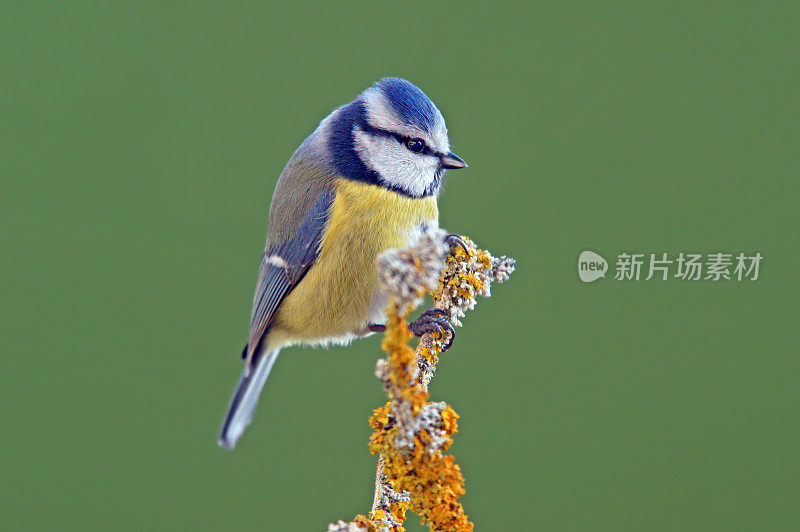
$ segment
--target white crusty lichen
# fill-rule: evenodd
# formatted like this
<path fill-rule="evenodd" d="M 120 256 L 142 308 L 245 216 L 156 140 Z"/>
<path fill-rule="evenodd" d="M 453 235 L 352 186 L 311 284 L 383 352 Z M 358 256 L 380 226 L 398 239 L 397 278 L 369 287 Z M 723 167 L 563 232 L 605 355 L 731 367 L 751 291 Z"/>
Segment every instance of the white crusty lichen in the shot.
<path fill-rule="evenodd" d="M 330 524 L 328 527 L 327 532 L 368 532 L 368 527 L 363 527 L 355 523 L 346 523 L 341 520 L 336 523 Z"/>
<path fill-rule="evenodd" d="M 393 248 L 382 253 L 377 257 L 376 262 L 380 285 L 393 299 L 401 313 L 419 305 L 425 293 L 436 288 L 440 274 L 444 266 L 444 261 L 448 248 L 444 241 L 445 232 L 440 229 L 433 229 L 422 234 L 415 248 L 398 250 Z"/>
<path fill-rule="evenodd" d="M 444 444 L 447 436 L 442 427 L 442 412 L 447 406 L 445 402 L 429 402 L 422 406 L 421 411 L 414 417 L 407 409 L 403 409 L 404 414 L 408 413 L 408 418 L 405 424 L 398 423 L 398 431 L 394 438 L 394 444 L 397 449 L 405 449 L 409 451 L 414 450 L 416 438 L 423 433 L 427 433 L 431 438 L 425 442 L 425 452 L 434 452 L 440 449 Z M 395 416 L 396 420 L 401 416 Z"/>

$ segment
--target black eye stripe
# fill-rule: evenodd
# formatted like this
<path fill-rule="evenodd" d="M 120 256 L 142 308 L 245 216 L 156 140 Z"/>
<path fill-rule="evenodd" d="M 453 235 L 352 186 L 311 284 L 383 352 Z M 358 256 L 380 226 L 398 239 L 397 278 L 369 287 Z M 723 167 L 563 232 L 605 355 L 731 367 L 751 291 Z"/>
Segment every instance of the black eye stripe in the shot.
<path fill-rule="evenodd" d="M 387 138 L 393 138 L 401 144 L 405 146 L 410 140 L 416 139 L 416 137 L 411 137 L 387 130 L 379 128 L 377 128 L 366 123 L 358 125 L 365 132 L 377 136 L 381 136 Z M 416 153 L 438 157 L 442 157 L 444 154 L 437 153 L 426 144 L 428 143 L 423 143 L 424 147 L 422 151 Z"/>

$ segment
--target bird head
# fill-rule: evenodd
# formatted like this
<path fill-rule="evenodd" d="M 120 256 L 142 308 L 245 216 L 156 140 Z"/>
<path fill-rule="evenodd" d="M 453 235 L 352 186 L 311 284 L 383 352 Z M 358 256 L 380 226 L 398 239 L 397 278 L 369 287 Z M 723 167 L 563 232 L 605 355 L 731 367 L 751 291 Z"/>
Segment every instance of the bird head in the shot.
<path fill-rule="evenodd" d="M 445 169 L 465 168 L 467 164 L 451 151 L 444 118 L 433 102 L 415 84 L 400 78 L 384 78 L 364 91 L 352 102 L 336 110 L 331 116 L 329 147 L 338 171 L 345 177 L 375 184 L 417 198 L 438 194 Z"/>

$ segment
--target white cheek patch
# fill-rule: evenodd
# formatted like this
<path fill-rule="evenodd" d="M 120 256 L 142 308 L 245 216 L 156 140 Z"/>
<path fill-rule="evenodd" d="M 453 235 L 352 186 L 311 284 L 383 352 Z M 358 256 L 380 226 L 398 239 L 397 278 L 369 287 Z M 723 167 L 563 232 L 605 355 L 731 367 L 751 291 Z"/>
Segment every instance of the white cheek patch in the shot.
<path fill-rule="evenodd" d="M 404 191 L 413 196 L 420 197 L 426 194 L 435 180 L 439 165 L 439 161 L 436 157 L 412 153 L 394 138 L 370 135 L 357 128 L 355 132 L 355 147 L 361 159 L 368 168 L 378 173 L 385 184 L 391 185 Z"/>

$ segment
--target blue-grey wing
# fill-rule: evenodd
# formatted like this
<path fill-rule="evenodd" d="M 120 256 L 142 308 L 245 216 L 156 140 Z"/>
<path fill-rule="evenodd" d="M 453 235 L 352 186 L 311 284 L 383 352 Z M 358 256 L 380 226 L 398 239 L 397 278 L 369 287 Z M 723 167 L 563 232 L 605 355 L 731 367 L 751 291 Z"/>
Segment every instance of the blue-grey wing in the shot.
<path fill-rule="evenodd" d="M 289 238 L 280 243 L 268 243 L 261 261 L 252 310 L 248 343 L 243 354 L 249 363 L 254 363 L 253 356 L 258 350 L 260 343 L 269 329 L 273 319 L 282 301 L 302 279 L 319 255 L 322 236 L 328 217 L 334 194 L 332 190 L 326 188 L 317 197 L 300 226 Z"/>

